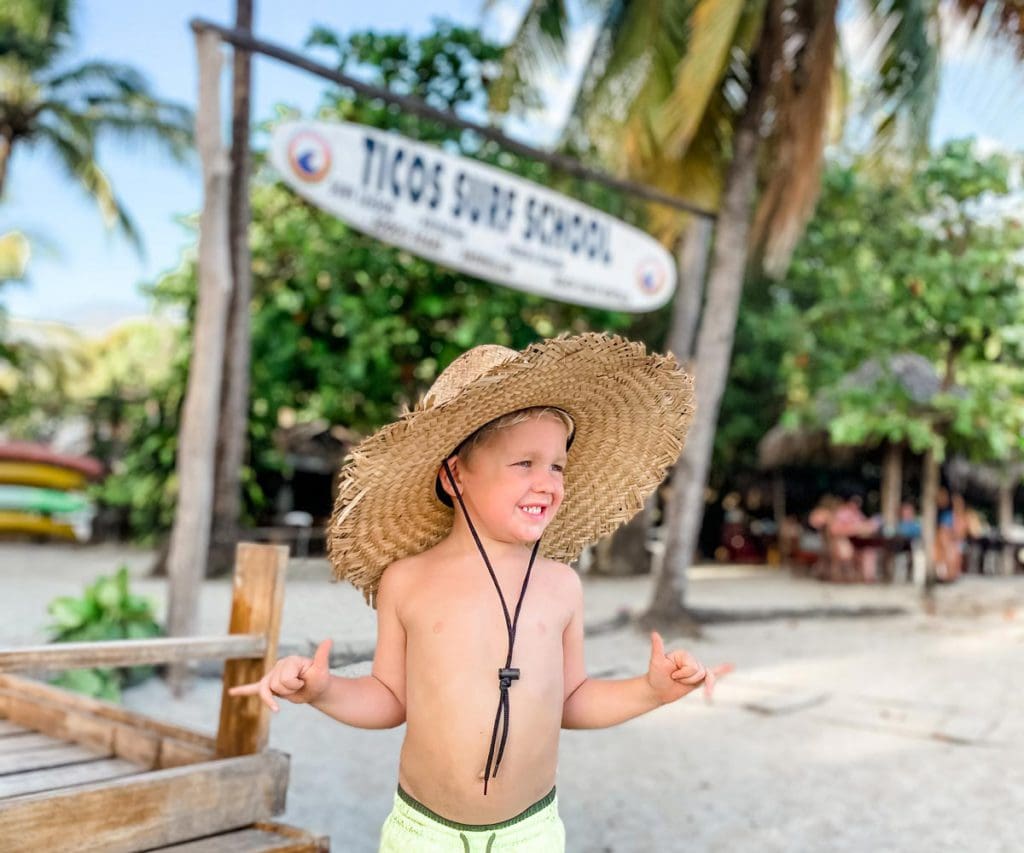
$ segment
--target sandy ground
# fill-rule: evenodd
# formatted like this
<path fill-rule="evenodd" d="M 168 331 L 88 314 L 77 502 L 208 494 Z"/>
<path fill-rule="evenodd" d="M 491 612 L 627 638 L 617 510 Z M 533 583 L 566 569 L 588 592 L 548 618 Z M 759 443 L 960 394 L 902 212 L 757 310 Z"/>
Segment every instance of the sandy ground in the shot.
<path fill-rule="evenodd" d="M 627 853 L 653 851 L 1010 851 L 1024 850 L 1024 578 L 970 578 L 939 590 L 934 608 L 926 611 L 912 586 L 829 586 L 766 568 L 710 566 L 692 570 L 690 599 L 695 607 L 738 611 L 900 608 L 896 615 L 780 618 L 710 625 L 700 640 L 679 641 L 707 662 L 734 661 L 738 671 L 721 683 L 712 706 L 695 695 L 611 730 L 563 733 L 557 788 L 570 851 Z M 272 726 L 271 744 L 293 756 L 287 821 L 330 836 L 334 851 L 374 851 L 380 825 L 391 806 L 402 729 L 378 732 L 349 729 L 305 708 L 286 705 Z M 152 555 L 123 549 L 43 547 L 0 544 L 0 645 L 16 645 L 45 639 L 46 603 L 55 595 L 79 593 L 84 582 L 125 562 L 136 576 L 134 586 L 164 608 L 165 582 L 143 577 Z M 353 588 L 326 584 L 327 568 L 320 560 L 292 562 L 283 617 L 282 643 L 298 649 L 329 635 L 341 654 L 369 654 L 374 640 L 374 616 Z M 216 724 L 220 682 L 203 677 L 186 700 L 173 700 L 159 680 L 131 690 L 124 700 L 129 707 L 212 732 Z M 593 675 L 616 677 L 642 672 L 649 655 L 648 636 L 627 626 L 588 637 L 587 666 Z M 646 603 L 650 580 L 586 578 L 587 624 L 600 625 L 624 608 L 638 610 Z M 227 623 L 229 584 L 213 580 L 202 589 L 202 631 L 222 634 Z M 366 663 L 338 668 L 338 674 L 363 674 Z"/>

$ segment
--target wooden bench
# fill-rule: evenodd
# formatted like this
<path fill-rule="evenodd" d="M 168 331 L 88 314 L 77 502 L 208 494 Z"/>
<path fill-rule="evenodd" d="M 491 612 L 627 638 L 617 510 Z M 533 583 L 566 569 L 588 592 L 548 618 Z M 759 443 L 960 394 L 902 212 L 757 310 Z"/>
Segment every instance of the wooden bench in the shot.
<path fill-rule="evenodd" d="M 118 853 L 151 850 L 202 853 L 226 851 L 312 853 L 328 850 L 328 840 L 269 820 L 284 811 L 289 769 L 288 755 L 268 748 L 269 712 L 256 697 L 229 697 L 229 687 L 257 679 L 276 656 L 287 556 L 286 547 L 242 543 L 238 546 L 229 634 L 223 637 L 169 638 L 0 649 L 0 848 L 7 853 L 27 851 L 99 851 Z M 225 660 L 219 727 L 215 738 L 12 673 L 16 670 L 38 671 L 82 667 L 177 663 L 198 659 Z"/>

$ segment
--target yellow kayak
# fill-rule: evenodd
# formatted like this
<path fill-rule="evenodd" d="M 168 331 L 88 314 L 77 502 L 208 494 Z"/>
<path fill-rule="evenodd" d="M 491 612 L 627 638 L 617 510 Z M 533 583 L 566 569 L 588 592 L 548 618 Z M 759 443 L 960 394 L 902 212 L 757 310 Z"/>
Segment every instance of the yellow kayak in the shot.
<path fill-rule="evenodd" d="M 69 524 L 39 515 L 16 511 L 0 511 L 0 535 L 13 534 L 54 537 L 73 541 L 77 539 L 73 527 Z"/>
<path fill-rule="evenodd" d="M 39 462 L 29 462 L 0 459 L 0 484 L 34 486 L 65 491 L 84 489 L 87 477 L 80 471 Z"/>

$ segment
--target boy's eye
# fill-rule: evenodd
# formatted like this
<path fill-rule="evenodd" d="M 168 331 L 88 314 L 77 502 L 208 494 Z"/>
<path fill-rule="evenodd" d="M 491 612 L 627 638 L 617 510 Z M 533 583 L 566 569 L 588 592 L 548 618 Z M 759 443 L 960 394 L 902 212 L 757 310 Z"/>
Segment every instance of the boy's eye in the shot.
<path fill-rule="evenodd" d="M 520 466 L 530 467 L 532 464 L 532 460 L 522 460 L 513 464 Z M 564 466 L 556 463 L 557 464 L 552 464 L 551 468 L 555 471 L 559 473 L 564 473 Z"/>

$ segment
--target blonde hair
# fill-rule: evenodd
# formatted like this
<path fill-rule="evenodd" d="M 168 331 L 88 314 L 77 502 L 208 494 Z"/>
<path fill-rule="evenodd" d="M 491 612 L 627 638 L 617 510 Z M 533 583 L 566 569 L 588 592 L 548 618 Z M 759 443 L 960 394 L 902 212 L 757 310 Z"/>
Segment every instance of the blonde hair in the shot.
<path fill-rule="evenodd" d="M 546 416 L 552 416 L 561 422 L 566 429 L 568 437 L 572 438 L 575 427 L 571 417 L 561 409 L 549 406 L 539 406 L 521 409 L 503 415 L 482 426 L 460 443 L 452 455 L 457 455 L 464 459 L 468 458 L 472 453 L 474 449 L 485 443 L 494 433 L 533 419 L 539 419 Z"/>

